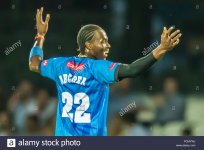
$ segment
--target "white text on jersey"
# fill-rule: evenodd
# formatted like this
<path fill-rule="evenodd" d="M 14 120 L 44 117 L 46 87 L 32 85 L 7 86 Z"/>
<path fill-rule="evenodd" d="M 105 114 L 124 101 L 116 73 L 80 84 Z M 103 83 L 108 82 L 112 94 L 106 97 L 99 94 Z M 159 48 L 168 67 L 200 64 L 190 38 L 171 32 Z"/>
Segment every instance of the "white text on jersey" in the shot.
<path fill-rule="evenodd" d="M 70 73 L 68 74 L 59 75 L 59 79 L 60 79 L 62 85 L 68 83 L 66 82 L 70 83 L 74 83 L 79 84 L 83 86 L 85 86 L 86 78 L 81 76 L 78 76 L 74 75 L 74 76 Z"/>

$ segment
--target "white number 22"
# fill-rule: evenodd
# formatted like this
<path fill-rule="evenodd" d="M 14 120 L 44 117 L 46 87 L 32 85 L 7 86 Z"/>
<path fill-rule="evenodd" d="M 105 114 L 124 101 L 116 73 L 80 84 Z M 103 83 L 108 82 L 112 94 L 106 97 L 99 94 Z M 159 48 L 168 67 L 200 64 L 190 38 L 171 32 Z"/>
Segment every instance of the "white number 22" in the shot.
<path fill-rule="evenodd" d="M 91 122 L 91 118 L 90 113 L 84 113 L 89 107 L 90 103 L 88 95 L 87 95 L 84 93 L 78 93 L 74 95 L 74 100 L 73 97 L 69 92 L 63 92 L 62 95 L 62 102 L 65 103 L 65 104 L 62 111 L 62 117 L 67 117 L 72 121 L 70 122 L 81 123 L 89 123 Z M 70 113 L 71 108 L 72 110 L 72 105 L 75 104 L 80 104 L 80 99 L 81 101 L 81 105 L 76 108 L 75 115 L 72 113 Z"/>

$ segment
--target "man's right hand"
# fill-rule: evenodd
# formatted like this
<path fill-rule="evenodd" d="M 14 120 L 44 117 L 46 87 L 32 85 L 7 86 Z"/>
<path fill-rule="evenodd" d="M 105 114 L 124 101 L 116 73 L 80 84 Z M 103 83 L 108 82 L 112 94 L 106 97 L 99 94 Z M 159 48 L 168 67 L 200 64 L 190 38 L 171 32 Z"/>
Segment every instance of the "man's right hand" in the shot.
<path fill-rule="evenodd" d="M 43 7 L 40 8 L 42 9 L 37 9 L 36 19 L 36 23 L 37 33 L 41 34 L 41 35 L 45 36 L 46 32 L 47 34 L 48 29 L 48 25 L 50 17 L 50 14 L 47 14 L 46 17 L 45 21 L 43 21 L 42 16 L 43 11 Z"/>

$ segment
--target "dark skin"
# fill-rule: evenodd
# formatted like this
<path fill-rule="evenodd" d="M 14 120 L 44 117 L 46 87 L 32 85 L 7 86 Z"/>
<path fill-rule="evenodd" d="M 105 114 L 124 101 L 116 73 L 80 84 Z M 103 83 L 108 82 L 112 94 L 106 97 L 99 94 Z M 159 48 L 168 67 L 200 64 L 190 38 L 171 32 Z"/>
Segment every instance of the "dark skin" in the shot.
<path fill-rule="evenodd" d="M 36 23 L 37 33 L 41 35 L 45 36 L 48 30 L 48 23 L 50 19 L 50 15 L 48 14 L 46 15 L 46 19 L 47 20 L 43 21 L 42 16 L 43 10 L 43 6 L 41 9 L 37 9 L 36 18 Z M 42 61 L 40 57 L 36 56 L 32 57 L 29 63 L 29 67 L 30 71 L 38 72 L 38 73 L 40 72 L 39 67 L 39 66 L 41 62 Z M 40 46 L 38 47 L 43 48 L 44 41 L 43 39 L 39 39 L 35 41 L 34 46 Z"/>
<path fill-rule="evenodd" d="M 77 56 L 82 57 L 86 57 L 94 59 L 106 59 L 108 55 L 110 47 L 111 47 L 109 43 L 108 42 L 108 38 L 104 30 L 102 29 L 98 29 L 95 33 L 95 34 L 92 40 L 85 42 L 85 48 L 84 53 L 81 53 Z M 175 46 L 179 44 L 181 35 L 180 30 L 177 30 L 173 32 L 174 27 L 170 27 L 168 30 L 165 26 L 164 28 L 161 37 L 161 42 L 159 46 L 155 49 L 152 52 L 155 59 L 159 59 L 165 55 L 168 51 L 172 50 Z M 48 30 L 48 25 L 50 17 L 49 13 L 46 15 L 46 19 L 44 22 L 42 19 L 43 8 L 37 10 L 36 19 L 37 34 L 38 33 L 44 36 L 45 36 Z M 42 61 L 40 57 L 36 56 L 34 56 L 29 63 L 29 67 L 31 71 L 37 72 L 40 73 L 39 66 L 41 62 Z M 34 46 L 38 46 L 42 48 L 43 48 L 44 41 L 43 39 L 39 39 L 35 41 Z"/>
<path fill-rule="evenodd" d="M 96 31 L 95 32 L 94 36 L 92 40 L 86 42 L 85 45 L 85 54 L 80 53 L 78 56 L 81 57 L 87 57 L 95 59 L 104 59 L 104 61 L 107 57 L 109 52 L 110 47 L 111 47 L 109 43 L 108 42 L 108 38 L 104 30 L 103 29 L 99 29 Z"/>

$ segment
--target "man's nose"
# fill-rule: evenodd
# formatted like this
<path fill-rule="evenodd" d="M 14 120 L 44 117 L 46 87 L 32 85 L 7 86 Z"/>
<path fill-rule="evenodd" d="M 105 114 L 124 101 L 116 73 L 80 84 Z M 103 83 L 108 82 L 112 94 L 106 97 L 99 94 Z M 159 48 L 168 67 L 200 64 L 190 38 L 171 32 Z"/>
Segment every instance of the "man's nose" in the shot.
<path fill-rule="evenodd" d="M 108 42 L 107 44 L 107 48 L 111 48 L 111 46 Z"/>

